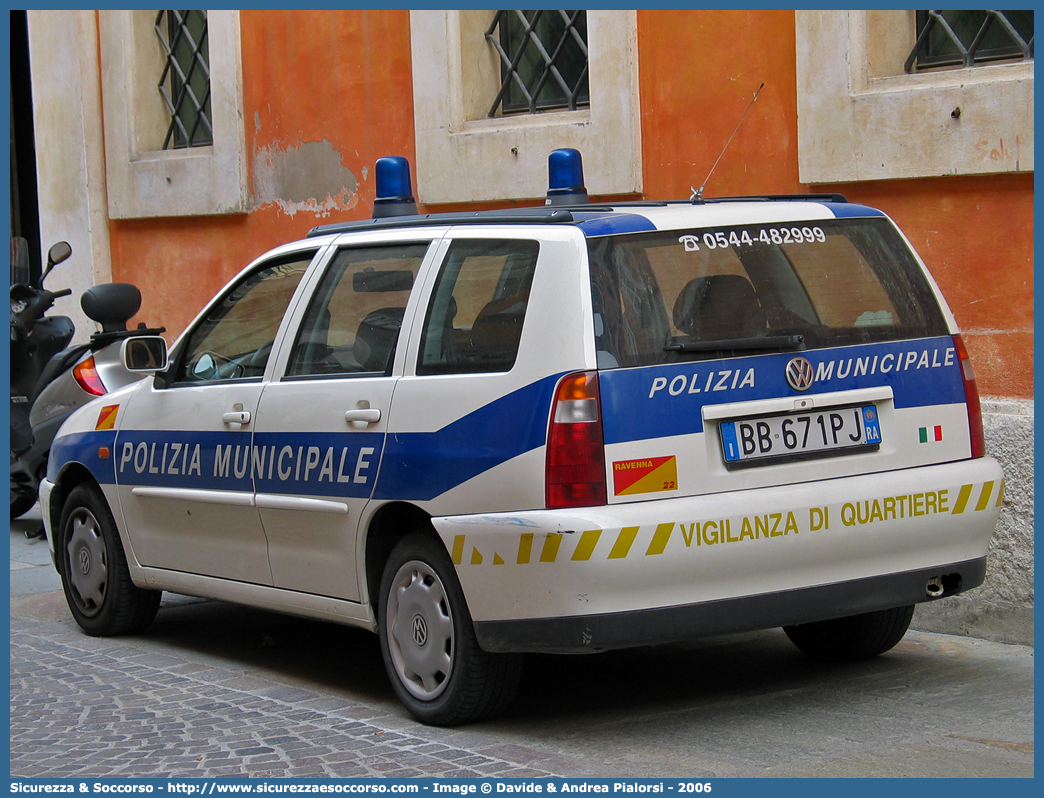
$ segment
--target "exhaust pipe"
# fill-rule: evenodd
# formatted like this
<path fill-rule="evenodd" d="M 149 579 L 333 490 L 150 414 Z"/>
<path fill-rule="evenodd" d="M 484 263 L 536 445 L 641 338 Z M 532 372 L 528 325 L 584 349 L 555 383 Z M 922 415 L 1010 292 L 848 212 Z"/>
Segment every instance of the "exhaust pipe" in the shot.
<path fill-rule="evenodd" d="M 929 598 L 938 598 L 944 595 L 945 589 L 943 583 L 943 577 L 934 577 L 927 582 L 926 589 L 926 596 Z"/>

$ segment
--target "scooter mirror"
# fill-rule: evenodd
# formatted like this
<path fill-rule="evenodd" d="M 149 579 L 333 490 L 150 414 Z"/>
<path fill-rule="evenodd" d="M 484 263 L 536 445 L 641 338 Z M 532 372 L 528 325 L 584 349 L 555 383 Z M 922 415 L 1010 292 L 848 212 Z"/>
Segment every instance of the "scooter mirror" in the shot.
<path fill-rule="evenodd" d="M 168 356 L 166 341 L 160 336 L 139 336 L 126 339 L 122 342 L 120 355 L 122 364 L 126 370 L 136 373 L 153 373 L 164 370 L 167 366 Z"/>
<path fill-rule="evenodd" d="M 40 278 L 40 286 L 42 287 L 44 280 L 55 266 L 71 257 L 72 251 L 71 247 L 66 241 L 60 241 L 52 246 L 48 252 L 48 260 L 43 273 Z"/>
<path fill-rule="evenodd" d="M 66 260 L 71 256 L 72 252 L 71 246 L 66 241 L 60 241 L 52 246 L 48 253 L 48 265 L 52 267 Z"/>

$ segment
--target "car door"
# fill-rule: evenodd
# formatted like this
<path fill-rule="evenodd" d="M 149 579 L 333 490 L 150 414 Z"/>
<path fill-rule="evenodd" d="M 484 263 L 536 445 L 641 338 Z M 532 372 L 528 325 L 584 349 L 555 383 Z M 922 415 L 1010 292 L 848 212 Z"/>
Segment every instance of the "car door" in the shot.
<path fill-rule="evenodd" d="M 413 287 L 431 242 L 417 239 L 415 234 L 354 243 L 336 250 L 301 313 L 296 334 L 289 337 L 276 365 L 282 376 L 264 387 L 254 428 L 254 445 L 264 469 L 256 475 L 256 502 L 267 539 L 274 586 L 325 596 L 359 600 L 356 539 L 360 518 L 373 490 L 384 446 L 386 426 L 397 371 L 401 373 L 401 357 L 395 358 L 400 328 L 412 318 L 417 300 Z"/>
<path fill-rule="evenodd" d="M 126 526 L 131 531 L 134 555 L 142 565 L 268 585 L 272 584 L 266 541 L 254 499 L 253 473 L 258 467 L 252 444 L 252 428 L 268 362 L 281 322 L 318 247 L 312 246 L 267 259 L 236 280 L 213 302 L 179 344 L 164 385 L 150 380 L 142 384 L 126 407 L 116 445 L 118 490 Z"/>

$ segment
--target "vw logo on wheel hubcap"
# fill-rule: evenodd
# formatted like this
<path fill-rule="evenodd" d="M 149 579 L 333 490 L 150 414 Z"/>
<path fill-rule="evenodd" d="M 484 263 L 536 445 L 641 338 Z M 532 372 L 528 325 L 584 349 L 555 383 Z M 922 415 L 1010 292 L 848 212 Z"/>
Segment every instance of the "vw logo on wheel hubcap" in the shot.
<path fill-rule="evenodd" d="M 814 379 L 814 369 L 810 361 L 803 357 L 794 357 L 788 362 L 785 370 L 785 374 L 788 384 L 796 391 L 806 391 L 812 386 Z"/>
<path fill-rule="evenodd" d="M 79 553 L 79 564 L 81 573 L 86 575 L 90 571 L 91 563 L 91 559 L 90 552 L 86 549 L 82 549 Z"/>
<path fill-rule="evenodd" d="M 423 617 L 419 614 L 414 616 L 412 624 L 412 636 L 415 643 L 419 646 L 425 645 L 428 635 L 427 623 Z"/>

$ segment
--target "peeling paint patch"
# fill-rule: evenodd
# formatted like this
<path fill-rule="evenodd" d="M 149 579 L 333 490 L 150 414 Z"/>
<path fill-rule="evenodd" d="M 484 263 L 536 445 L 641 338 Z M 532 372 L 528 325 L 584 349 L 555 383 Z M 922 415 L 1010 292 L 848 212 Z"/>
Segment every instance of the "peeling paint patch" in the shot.
<path fill-rule="evenodd" d="M 358 203 L 358 179 L 353 172 L 341 164 L 341 155 L 327 139 L 317 142 L 299 142 L 293 145 L 275 144 L 255 150 L 253 162 L 254 192 L 254 206 L 258 208 L 271 204 L 277 205 L 285 213 L 293 217 L 297 212 L 308 212 L 324 218 L 335 211 L 347 211 Z"/>

